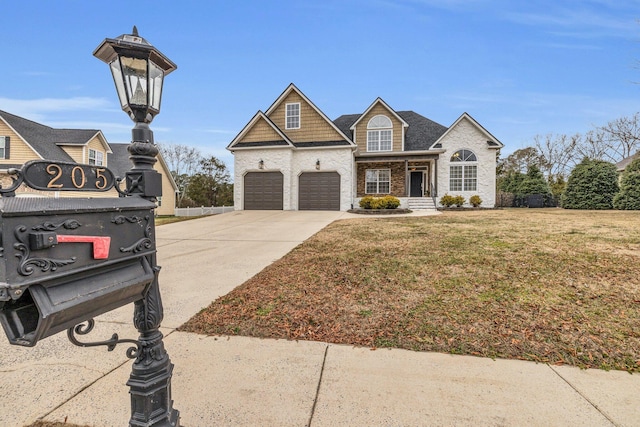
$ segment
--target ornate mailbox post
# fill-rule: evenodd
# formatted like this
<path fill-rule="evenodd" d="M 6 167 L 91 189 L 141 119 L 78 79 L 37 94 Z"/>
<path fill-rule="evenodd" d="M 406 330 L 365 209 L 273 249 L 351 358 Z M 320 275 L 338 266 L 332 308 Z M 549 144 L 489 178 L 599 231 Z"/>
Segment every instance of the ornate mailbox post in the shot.
<path fill-rule="evenodd" d="M 65 330 L 72 343 L 82 346 L 106 345 L 111 352 L 119 342 L 136 344 L 127 350 L 127 356 L 135 359 L 129 381 L 131 400 L 131 426 L 175 427 L 179 425 L 179 412 L 173 408 L 171 393 L 172 364 L 165 350 L 159 329 L 163 313 L 158 281 L 154 220 L 155 201 L 161 194 L 161 175 L 153 169 L 157 154 L 149 124 L 159 112 L 163 78 L 178 67 L 138 35 L 135 26 L 132 34 L 105 40 L 93 54 L 110 65 L 122 107 L 135 122 L 129 152 L 134 167 L 126 174 L 126 189 L 121 191 L 112 172 L 103 167 L 60 162 L 38 161 L 28 162 L 19 170 L 11 170 L 15 180 L 9 188 L 0 190 L 0 322 L 11 344 L 33 346 L 41 339 Z M 121 339 L 115 334 L 107 341 L 88 343 L 79 341 L 76 335 L 85 335 L 93 329 L 94 317 L 134 301 L 134 324 L 140 333 L 138 340 Z M 116 186 L 121 198 L 15 198 L 15 190 L 23 184 L 38 190 L 107 191 Z"/>

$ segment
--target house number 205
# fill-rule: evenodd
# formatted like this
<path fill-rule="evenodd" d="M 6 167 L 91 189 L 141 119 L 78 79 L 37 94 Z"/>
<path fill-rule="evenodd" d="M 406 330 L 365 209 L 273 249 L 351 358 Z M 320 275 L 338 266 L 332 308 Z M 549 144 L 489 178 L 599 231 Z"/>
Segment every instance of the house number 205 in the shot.
<path fill-rule="evenodd" d="M 22 170 L 24 179 L 33 188 L 46 191 L 107 191 L 115 186 L 115 178 L 113 173 L 107 168 L 101 166 L 87 165 L 68 162 L 33 161 L 25 164 Z"/>
<path fill-rule="evenodd" d="M 63 170 L 61 166 L 57 164 L 49 164 L 46 168 L 46 170 L 52 177 L 47 186 L 47 188 L 54 189 L 60 189 L 64 187 L 64 183 L 62 183 L 61 179 L 63 175 Z M 86 173 L 81 166 L 75 166 L 71 169 L 70 176 L 72 185 L 77 189 L 84 189 L 87 183 Z M 105 175 L 106 168 L 96 168 L 95 171 L 96 179 L 95 184 L 95 188 L 99 190 L 103 190 L 107 187 L 108 181 Z"/>

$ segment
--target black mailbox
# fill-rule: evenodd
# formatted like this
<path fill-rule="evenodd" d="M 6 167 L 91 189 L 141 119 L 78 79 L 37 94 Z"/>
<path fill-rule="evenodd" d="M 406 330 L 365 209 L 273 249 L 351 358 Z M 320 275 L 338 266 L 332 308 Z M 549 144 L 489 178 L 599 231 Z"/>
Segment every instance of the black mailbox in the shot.
<path fill-rule="evenodd" d="M 0 321 L 11 344 L 33 346 L 41 339 L 67 329 L 108 311 L 141 299 L 157 272 L 148 260 L 155 251 L 153 202 L 139 197 L 107 198 L 38 198 L 2 197 L 0 203 Z"/>

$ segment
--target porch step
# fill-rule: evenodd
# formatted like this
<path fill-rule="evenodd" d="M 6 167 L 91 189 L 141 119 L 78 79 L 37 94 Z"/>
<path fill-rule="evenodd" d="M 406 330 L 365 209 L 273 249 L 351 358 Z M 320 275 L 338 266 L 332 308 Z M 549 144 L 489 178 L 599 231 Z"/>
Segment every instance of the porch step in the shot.
<path fill-rule="evenodd" d="M 436 205 L 431 197 L 423 197 L 419 198 L 408 198 L 408 208 L 411 210 L 436 210 Z"/>

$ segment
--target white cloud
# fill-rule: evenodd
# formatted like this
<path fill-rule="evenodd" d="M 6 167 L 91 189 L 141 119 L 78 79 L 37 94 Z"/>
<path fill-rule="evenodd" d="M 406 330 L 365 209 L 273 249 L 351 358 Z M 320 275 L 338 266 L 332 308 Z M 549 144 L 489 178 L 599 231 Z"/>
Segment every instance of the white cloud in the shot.
<path fill-rule="evenodd" d="M 637 15 L 640 10 L 624 12 L 626 11 L 615 10 L 602 3 L 596 5 L 592 2 L 573 3 L 571 7 L 564 7 L 553 5 L 547 5 L 544 10 L 518 11 L 507 11 L 503 14 L 505 19 L 522 25 L 543 27 L 547 32 L 558 36 L 587 39 L 593 39 L 603 37 L 635 37 L 638 29 Z"/>
<path fill-rule="evenodd" d="M 106 110 L 113 109 L 113 104 L 105 99 L 99 98 L 82 97 L 64 98 L 49 98 L 31 99 L 27 100 L 23 99 L 0 98 L 0 109 L 4 110 L 13 114 L 36 121 L 44 121 L 48 114 L 63 112 L 77 111 L 98 110 Z"/>

